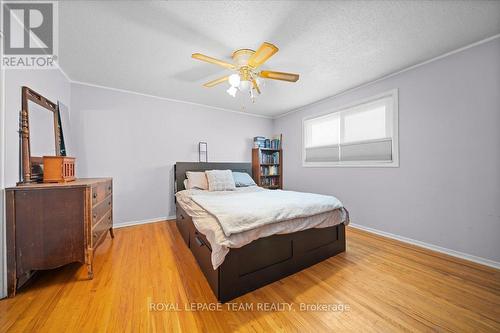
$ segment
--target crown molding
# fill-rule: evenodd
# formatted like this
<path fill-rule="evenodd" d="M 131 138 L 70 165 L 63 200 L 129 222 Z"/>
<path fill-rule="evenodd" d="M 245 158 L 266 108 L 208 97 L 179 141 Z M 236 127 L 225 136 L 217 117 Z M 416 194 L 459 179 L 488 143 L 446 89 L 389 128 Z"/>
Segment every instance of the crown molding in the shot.
<path fill-rule="evenodd" d="M 500 38 L 500 34 L 497 34 L 482 40 L 467 45 L 432 58 L 416 64 L 383 76 L 381 77 L 344 90 L 340 92 L 319 100 L 299 107 L 281 114 L 271 117 L 274 119 L 278 119 L 294 113 L 298 112 L 315 105 L 321 104 L 328 101 L 338 97 L 352 92 L 357 90 L 374 84 L 389 78 L 417 68 L 422 66 L 447 57 L 461 52 L 466 50 L 480 45 L 494 40 Z"/>
<path fill-rule="evenodd" d="M 197 106 L 222 111 L 235 113 L 243 115 L 275 120 L 300 111 L 315 105 L 321 104 L 333 99 L 379 82 L 389 78 L 417 68 L 433 62 L 461 52 L 466 50 L 494 40 L 500 38 L 500 34 L 497 34 L 481 40 L 456 49 L 443 54 L 421 62 L 391 73 L 378 78 L 344 90 L 340 92 L 321 99 L 317 101 L 310 103 L 280 114 L 272 116 L 263 115 L 249 112 L 244 112 L 236 110 L 213 106 L 205 104 L 170 98 L 123 89 L 100 85 L 87 82 L 74 80 L 65 72 L 61 66 L 57 67 L 70 83 L 111 90 L 124 93 L 134 94 L 146 97 Z"/>
<path fill-rule="evenodd" d="M 110 90 L 118 92 L 131 94 L 157 99 L 185 104 L 201 107 L 227 112 L 235 113 L 248 116 L 263 118 L 267 119 L 271 119 L 274 117 L 264 115 L 245 112 L 224 108 L 209 105 L 205 104 L 176 99 L 169 98 L 155 95 L 142 93 L 140 92 L 117 88 L 101 85 L 91 83 L 82 81 L 73 80 L 69 76 L 63 69 L 59 64 L 58 68 L 65 77 L 71 84 L 75 84 L 104 89 Z"/>

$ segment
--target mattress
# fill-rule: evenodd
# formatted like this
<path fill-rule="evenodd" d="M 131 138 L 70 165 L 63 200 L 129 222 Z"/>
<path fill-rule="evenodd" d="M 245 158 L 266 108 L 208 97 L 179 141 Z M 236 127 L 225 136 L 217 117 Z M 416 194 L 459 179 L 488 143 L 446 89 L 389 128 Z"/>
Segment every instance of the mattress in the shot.
<path fill-rule="evenodd" d="M 312 228 L 324 228 L 337 225 L 343 223 L 347 224 L 349 221 L 347 211 L 341 208 L 306 217 L 297 218 L 265 225 L 249 230 L 226 236 L 221 226 L 216 218 L 192 200 L 192 196 L 200 193 L 203 190 L 192 189 L 180 191 L 176 193 L 177 202 L 186 213 L 191 216 L 194 224 L 198 231 L 205 235 L 211 246 L 212 250 L 211 259 L 214 270 L 222 264 L 226 255 L 229 253 L 230 248 L 239 248 L 257 239 L 277 234 L 282 234 L 291 233 Z M 236 192 L 241 193 L 263 191 L 269 191 L 256 186 L 245 187 L 237 188 Z M 220 192 L 221 198 L 223 201 L 224 192 Z"/>

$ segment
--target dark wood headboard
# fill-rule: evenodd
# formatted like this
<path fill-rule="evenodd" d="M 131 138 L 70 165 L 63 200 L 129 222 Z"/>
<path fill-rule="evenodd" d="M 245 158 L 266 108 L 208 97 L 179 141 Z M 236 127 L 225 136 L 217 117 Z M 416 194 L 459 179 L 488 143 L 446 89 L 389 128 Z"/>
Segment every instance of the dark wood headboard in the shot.
<path fill-rule="evenodd" d="M 186 178 L 186 172 L 189 171 L 221 170 L 231 170 L 237 172 L 245 172 L 252 176 L 252 167 L 251 163 L 234 163 L 228 162 L 216 163 L 208 162 L 210 163 L 202 162 L 177 162 L 174 166 L 174 180 L 175 192 L 179 191 L 184 190 L 184 181 Z"/>

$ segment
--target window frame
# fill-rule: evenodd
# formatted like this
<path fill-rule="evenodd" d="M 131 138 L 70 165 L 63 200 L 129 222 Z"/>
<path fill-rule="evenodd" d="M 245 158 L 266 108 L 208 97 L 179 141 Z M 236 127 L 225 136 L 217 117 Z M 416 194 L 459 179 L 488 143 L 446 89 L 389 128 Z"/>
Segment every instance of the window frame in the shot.
<path fill-rule="evenodd" d="M 399 167 L 399 116 L 398 89 L 392 89 L 392 90 L 367 98 L 361 99 L 330 111 L 316 114 L 312 116 L 307 116 L 302 119 L 302 166 L 305 167 Z M 360 106 L 384 98 L 392 98 L 392 161 L 347 161 L 325 162 L 307 162 L 306 159 L 306 128 L 305 130 L 306 121 L 317 118 L 325 117 L 331 114 L 349 110 Z M 368 140 L 371 141 L 384 140 L 382 139 L 378 139 L 376 140 Z M 343 143 L 339 143 L 339 145 L 343 145 Z"/>

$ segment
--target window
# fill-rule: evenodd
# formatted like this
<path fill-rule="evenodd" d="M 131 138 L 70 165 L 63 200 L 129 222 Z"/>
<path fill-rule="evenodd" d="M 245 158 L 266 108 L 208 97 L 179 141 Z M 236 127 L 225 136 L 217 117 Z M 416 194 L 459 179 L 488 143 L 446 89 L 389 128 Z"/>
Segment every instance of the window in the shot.
<path fill-rule="evenodd" d="M 395 90 L 325 115 L 303 119 L 303 166 L 398 166 L 398 113 L 397 90 Z"/>

